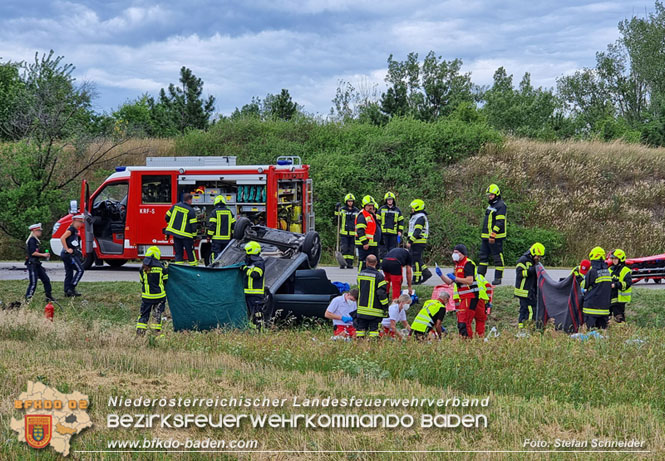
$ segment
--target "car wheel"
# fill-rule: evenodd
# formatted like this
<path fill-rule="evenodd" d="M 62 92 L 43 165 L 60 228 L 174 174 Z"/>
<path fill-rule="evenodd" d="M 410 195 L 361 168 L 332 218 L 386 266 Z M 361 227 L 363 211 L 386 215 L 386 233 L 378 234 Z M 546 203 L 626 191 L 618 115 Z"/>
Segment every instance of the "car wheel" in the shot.
<path fill-rule="evenodd" d="M 321 255 L 321 242 L 319 234 L 317 232 L 311 231 L 306 234 L 302 247 L 302 252 L 307 255 L 307 262 L 310 269 L 314 269 L 318 265 Z"/>
<path fill-rule="evenodd" d="M 108 259 L 110 260 L 105 260 L 106 263 L 113 268 L 118 268 L 122 266 L 127 263 L 128 259 Z"/>
<path fill-rule="evenodd" d="M 658 284 L 662 283 L 662 279 L 660 278 L 655 278 L 654 281 L 654 283 Z"/>
<path fill-rule="evenodd" d="M 251 225 L 251 221 L 246 218 L 239 218 L 235 224 L 234 229 L 233 238 L 236 240 L 241 240 L 245 237 L 245 232 Z"/>

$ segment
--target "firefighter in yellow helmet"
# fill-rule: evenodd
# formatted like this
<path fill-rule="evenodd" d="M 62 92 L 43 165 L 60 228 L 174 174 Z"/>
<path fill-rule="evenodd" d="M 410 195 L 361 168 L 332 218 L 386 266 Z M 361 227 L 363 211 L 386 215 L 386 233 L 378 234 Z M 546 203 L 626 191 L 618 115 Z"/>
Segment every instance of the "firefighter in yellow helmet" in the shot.
<path fill-rule="evenodd" d="M 532 245 L 529 250 L 518 259 L 516 267 L 516 279 L 515 283 L 514 296 L 518 298 L 520 305 L 518 323 L 518 328 L 524 328 L 527 321 L 532 322 L 537 303 L 537 292 L 538 292 L 536 266 L 545 254 L 545 248 L 543 244 L 537 242 Z"/>
<path fill-rule="evenodd" d="M 231 239 L 235 221 L 236 221 L 231 211 L 226 205 L 227 204 L 222 194 L 215 196 L 214 207 L 208 220 L 208 238 L 212 240 L 211 249 L 211 260 L 214 261 L 226 247 Z"/>
<path fill-rule="evenodd" d="M 626 266 L 626 255 L 624 251 L 620 249 L 615 249 L 610 256 L 612 264 L 609 269 L 612 277 L 612 296 L 610 309 L 610 313 L 614 318 L 617 323 L 625 322 L 625 305 L 631 302 L 632 294 L 632 270 Z"/>
<path fill-rule="evenodd" d="M 395 194 L 392 192 L 387 192 L 384 196 L 384 204 L 378 209 L 378 219 L 380 220 L 382 237 L 379 250 L 380 257 L 381 261 L 389 251 L 397 247 L 400 242 L 404 227 L 404 217 L 400 209 L 397 207 Z"/>
<path fill-rule="evenodd" d="M 605 261 L 605 251 L 600 247 L 594 247 L 589 254 L 589 259 L 591 262 L 591 267 L 585 277 L 584 286 L 585 290 L 583 310 L 584 317 L 584 321 L 588 329 L 599 328 L 606 329 L 608 325 L 612 292 L 612 276 Z"/>
<path fill-rule="evenodd" d="M 420 199 L 416 199 L 411 202 L 411 214 L 409 222 L 407 247 L 410 251 L 413 265 L 413 284 L 422 284 L 433 275 L 424 263 L 423 258 L 423 254 L 426 247 L 429 235 L 429 222 L 424 201 Z"/>
<path fill-rule="evenodd" d="M 148 328 L 155 333 L 162 336 L 162 318 L 165 308 L 166 300 L 165 285 L 168 279 L 168 270 L 161 262 L 161 253 L 158 247 L 152 245 L 146 252 L 139 274 L 142 287 L 142 300 L 139 317 L 136 326 L 136 331 L 137 335 L 144 335 Z M 153 315 L 153 323 L 148 324 L 151 312 Z"/>
<path fill-rule="evenodd" d="M 355 253 L 355 239 L 356 235 L 355 224 L 356 217 L 360 210 L 355 205 L 355 198 L 353 194 L 349 193 L 344 197 L 344 205 L 337 203 L 336 208 L 335 215 L 339 217 L 340 249 L 346 264 L 344 266 L 340 265 L 340 268 L 353 268 L 354 257 Z"/>
<path fill-rule="evenodd" d="M 491 184 L 486 191 L 489 203 L 486 209 L 482 227 L 481 240 L 481 244 L 479 254 L 479 260 L 478 273 L 485 276 L 487 272 L 491 255 L 495 268 L 494 278 L 491 285 L 501 285 L 504 268 L 503 246 L 506 236 L 507 221 L 506 220 L 506 205 L 501 196 L 500 188 L 495 184 Z"/>
<path fill-rule="evenodd" d="M 246 254 L 244 264 L 240 267 L 244 275 L 244 291 L 251 325 L 258 328 L 262 328 L 266 319 L 265 318 L 265 261 L 260 255 L 262 250 L 260 244 L 254 241 L 250 241 L 244 247 Z"/>
<path fill-rule="evenodd" d="M 356 215 L 355 226 L 356 238 L 355 242 L 358 250 L 359 268 L 359 272 L 363 270 L 365 266 L 364 261 L 370 254 L 375 255 L 378 260 L 379 254 L 378 245 L 381 240 L 381 229 L 380 224 L 376 216 L 376 202 L 372 196 L 367 195 L 362 198 L 363 209 Z"/>

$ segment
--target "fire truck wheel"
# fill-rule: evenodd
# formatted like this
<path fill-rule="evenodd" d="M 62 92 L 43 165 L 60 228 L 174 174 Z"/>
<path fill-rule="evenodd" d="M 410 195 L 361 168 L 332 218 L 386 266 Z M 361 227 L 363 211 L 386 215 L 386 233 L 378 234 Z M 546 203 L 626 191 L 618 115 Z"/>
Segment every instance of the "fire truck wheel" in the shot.
<path fill-rule="evenodd" d="M 662 279 L 660 278 L 655 278 L 654 281 L 654 283 L 658 284 L 662 283 Z"/>
<path fill-rule="evenodd" d="M 313 269 L 317 266 L 321 256 L 321 242 L 319 234 L 317 232 L 311 231 L 306 234 L 302 247 L 302 252 L 306 254 L 308 258 L 307 261 L 310 269 Z"/>
<path fill-rule="evenodd" d="M 94 263 L 95 259 L 95 254 L 93 253 L 89 253 L 91 254 L 87 254 L 85 258 L 83 258 L 82 263 L 84 270 L 87 270 L 91 268 Z"/>
<path fill-rule="evenodd" d="M 105 260 L 106 263 L 113 268 L 118 268 L 122 266 L 127 263 L 128 260 L 124 259 L 108 259 L 110 260 Z"/>
<path fill-rule="evenodd" d="M 236 221 L 234 228 L 233 238 L 240 241 L 244 238 L 246 229 L 251 226 L 251 221 L 246 218 L 241 218 Z"/>

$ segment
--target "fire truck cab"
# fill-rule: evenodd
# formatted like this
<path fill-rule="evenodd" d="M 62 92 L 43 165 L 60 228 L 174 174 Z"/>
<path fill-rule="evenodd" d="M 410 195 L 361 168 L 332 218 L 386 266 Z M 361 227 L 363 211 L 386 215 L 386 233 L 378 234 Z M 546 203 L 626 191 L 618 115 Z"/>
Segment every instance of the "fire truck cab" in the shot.
<path fill-rule="evenodd" d="M 71 200 L 70 213 L 59 220 L 54 226 L 50 243 L 53 252 L 58 255 L 63 251 L 60 238 L 70 225 L 74 214 L 81 213 L 85 214 L 85 222 L 79 231 L 85 267 L 105 261 L 112 266 L 119 267 L 129 260 L 143 257 L 147 248 L 154 245 L 160 248 L 163 259 L 172 259 L 174 255 L 172 239 L 164 234 L 166 212 L 187 193 L 193 194 L 193 206 L 198 216 L 198 230 L 195 239 L 196 257 L 209 261 L 210 245 L 206 238 L 206 223 L 216 197 L 222 194 L 235 217 L 246 217 L 254 224 L 299 233 L 314 231 L 312 181 L 309 177 L 309 165 L 303 165 L 299 157 L 278 157 L 276 165 L 236 165 L 236 156 L 219 157 L 147 157 L 145 166 L 119 167 L 90 195 L 87 180 L 82 181 L 80 201 Z"/>

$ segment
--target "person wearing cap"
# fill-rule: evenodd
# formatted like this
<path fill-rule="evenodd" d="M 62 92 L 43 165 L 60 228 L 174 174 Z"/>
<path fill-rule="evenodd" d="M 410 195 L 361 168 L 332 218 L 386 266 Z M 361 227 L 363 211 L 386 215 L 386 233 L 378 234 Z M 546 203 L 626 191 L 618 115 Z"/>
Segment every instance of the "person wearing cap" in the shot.
<path fill-rule="evenodd" d="M 355 253 L 355 239 L 356 235 L 355 226 L 355 219 L 360 210 L 354 205 L 355 199 L 353 194 L 349 193 L 344 197 L 345 203 L 343 207 L 341 203 L 337 203 L 336 208 L 335 215 L 339 217 L 340 250 L 346 263 L 345 266 L 340 265 L 340 268 L 353 268 Z"/>
<path fill-rule="evenodd" d="M 334 329 L 333 338 L 341 337 L 344 338 L 351 338 L 355 337 L 356 332 L 353 326 L 353 319 L 351 314 L 356 312 L 357 308 L 357 301 L 359 293 L 357 289 L 351 289 L 350 291 L 333 298 L 325 312 L 324 317 L 332 320 Z"/>
<path fill-rule="evenodd" d="M 584 321 L 588 329 L 598 328 L 603 329 L 607 329 L 610 312 L 610 307 L 612 295 L 612 276 L 605 261 L 605 251 L 600 247 L 594 247 L 589 254 L 589 259 L 591 262 L 591 267 L 585 277 L 584 284 L 585 288 L 584 303 L 583 307 Z"/>
<path fill-rule="evenodd" d="M 265 299 L 265 261 L 260 255 L 262 249 L 260 243 L 253 241 L 249 241 L 244 247 L 246 252 L 244 264 L 240 267 L 244 275 L 244 292 L 251 326 L 261 329 L 266 321 L 264 317 Z"/>
<path fill-rule="evenodd" d="M 579 265 L 572 270 L 571 273 L 576 279 L 580 287 L 584 290 L 584 279 L 589 270 L 591 266 L 591 262 L 587 259 L 581 261 Z"/>
<path fill-rule="evenodd" d="M 617 323 L 621 323 L 625 322 L 625 305 L 631 302 L 632 294 L 632 270 L 626 266 L 626 255 L 624 251 L 620 249 L 615 249 L 610 256 L 612 264 L 609 269 L 612 277 L 612 296 L 610 308 L 610 315 L 613 316 Z"/>
<path fill-rule="evenodd" d="M 423 254 L 426 247 L 429 235 L 429 224 L 428 215 L 425 209 L 425 203 L 420 198 L 412 201 L 410 205 L 411 213 L 409 222 L 407 247 L 410 251 L 413 264 L 413 284 L 422 284 L 432 276 L 431 272 L 424 263 Z"/>
<path fill-rule="evenodd" d="M 163 336 L 162 331 L 162 316 L 165 310 L 166 298 L 165 285 L 168 279 L 168 268 L 164 267 L 161 261 L 161 253 L 158 247 L 152 245 L 146 252 L 139 274 L 142 287 L 142 291 L 141 295 L 142 301 L 139 316 L 136 325 L 136 334 L 140 336 L 145 334 L 148 327 L 153 333 Z M 148 324 L 151 312 L 153 315 L 153 323 Z"/>
<path fill-rule="evenodd" d="M 387 192 L 384 197 L 384 204 L 378 209 L 378 218 L 381 224 L 381 230 L 382 238 L 379 249 L 380 260 L 383 260 L 384 256 L 392 249 L 397 247 L 401 239 L 404 227 L 404 217 L 401 211 L 396 205 L 396 195 L 392 192 Z"/>
<path fill-rule="evenodd" d="M 80 244 L 79 229 L 83 226 L 84 218 L 84 214 L 77 214 L 72 217 L 72 223 L 68 229 L 64 232 L 60 239 L 63 249 L 60 256 L 62 258 L 65 270 L 64 291 L 66 297 L 82 296 L 76 289 L 78 284 L 83 276 L 84 270 L 81 260 L 82 257 Z"/>
<path fill-rule="evenodd" d="M 174 255 L 175 264 L 184 265 L 184 253 L 187 252 L 189 265 L 196 266 L 199 262 L 195 259 L 193 247 L 194 236 L 196 235 L 196 228 L 197 220 L 195 210 L 191 207 L 193 196 L 189 193 L 185 193 L 181 202 L 175 204 L 166 212 L 165 217 L 167 224 L 164 233 L 172 236 L 174 247 Z"/>
<path fill-rule="evenodd" d="M 232 236 L 234 225 L 236 221 L 231 211 L 226 205 L 224 197 L 220 194 L 215 197 L 214 203 L 214 207 L 208 220 L 208 238 L 212 240 L 211 249 L 211 261 L 215 260 L 227 246 Z"/>
<path fill-rule="evenodd" d="M 367 195 L 362 198 L 363 209 L 358 213 L 355 219 L 355 230 L 356 234 L 355 241 L 358 251 L 359 273 L 365 268 L 365 261 L 368 255 L 373 255 L 379 258 L 378 243 L 381 239 L 381 231 L 380 224 L 376 216 L 376 202 L 372 196 Z"/>
<path fill-rule="evenodd" d="M 49 252 L 42 252 L 40 248 L 40 239 L 42 235 L 42 225 L 39 223 L 29 226 L 30 234 L 26 242 L 26 260 L 25 264 L 27 268 L 29 277 L 29 284 L 25 296 L 26 301 L 30 301 L 34 295 L 37 285 L 37 281 L 41 280 L 43 285 L 47 300 L 55 300 L 52 296 L 52 288 L 50 280 L 41 263 L 42 258 L 49 260 L 50 256 Z"/>
<path fill-rule="evenodd" d="M 494 278 L 491 285 L 501 285 L 504 268 L 503 245 L 506 238 L 506 230 L 507 226 L 506 215 L 506 205 L 501 196 L 500 188 L 495 184 L 491 184 L 486 191 L 489 204 L 486 209 L 482 227 L 481 238 L 481 244 L 479 254 L 479 263 L 478 272 L 484 276 L 487 272 L 491 254 L 495 268 Z"/>
<path fill-rule="evenodd" d="M 525 322 L 529 322 L 533 321 L 533 317 L 537 303 L 537 297 L 538 291 L 536 266 L 545 254 L 545 248 L 543 244 L 536 242 L 518 259 L 516 267 L 516 278 L 514 292 L 514 296 L 518 298 L 520 305 L 518 321 L 518 328 L 525 328 Z"/>
<path fill-rule="evenodd" d="M 477 280 L 477 266 L 472 260 L 468 258 L 468 252 L 467 247 L 463 244 L 459 244 L 454 247 L 452 258 L 455 263 L 454 271 L 444 275 L 439 267 L 436 272 L 446 284 L 450 285 L 454 284 L 455 297 L 459 299 L 459 304 L 457 310 L 457 322 L 459 334 L 463 337 L 471 339 L 473 337 L 472 326 L 473 319 L 476 318 L 476 309 L 478 308 L 479 294 L 479 290 Z M 483 316 L 485 315 L 483 306 Z M 479 313 L 479 318 L 483 317 Z"/>
<path fill-rule="evenodd" d="M 443 319 L 445 318 L 446 306 L 449 301 L 451 295 L 446 291 L 443 290 L 439 292 L 438 298 L 425 301 L 423 306 L 414 319 L 411 325 L 410 335 L 420 339 L 426 339 L 432 330 L 439 339 L 445 330 L 442 326 Z"/>

